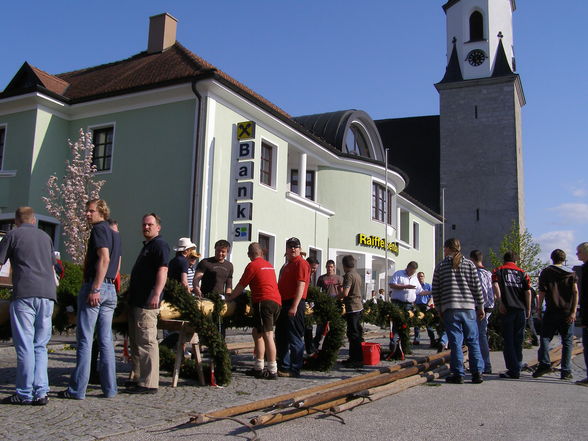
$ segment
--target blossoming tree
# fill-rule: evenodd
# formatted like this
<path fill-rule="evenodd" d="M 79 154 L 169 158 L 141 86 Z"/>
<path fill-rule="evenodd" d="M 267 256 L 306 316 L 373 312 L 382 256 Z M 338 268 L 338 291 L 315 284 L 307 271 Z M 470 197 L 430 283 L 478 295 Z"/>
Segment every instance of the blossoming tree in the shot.
<path fill-rule="evenodd" d="M 99 198 L 100 191 L 105 181 L 101 180 L 94 180 L 96 168 L 92 163 L 93 150 L 92 135 L 91 131 L 85 132 L 80 128 L 79 139 L 74 143 L 68 140 L 69 147 L 71 154 L 71 159 L 65 161 L 65 173 L 61 181 L 53 174 L 47 182 L 48 197 L 41 197 L 49 213 L 61 222 L 64 240 L 65 250 L 75 264 L 83 264 L 90 228 L 85 217 L 85 205 L 88 200 Z"/>

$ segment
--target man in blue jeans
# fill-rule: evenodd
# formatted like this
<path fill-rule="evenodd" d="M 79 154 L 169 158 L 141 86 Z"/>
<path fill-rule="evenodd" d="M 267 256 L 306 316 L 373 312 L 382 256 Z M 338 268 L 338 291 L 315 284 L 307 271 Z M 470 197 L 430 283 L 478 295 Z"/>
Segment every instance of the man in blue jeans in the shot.
<path fill-rule="evenodd" d="M 475 385 L 483 382 L 484 363 L 480 351 L 479 344 L 477 320 L 481 320 L 484 316 L 482 291 L 476 268 L 470 260 L 464 258 L 461 252 L 461 245 L 459 239 L 451 238 L 444 243 L 444 259 L 435 268 L 432 285 L 432 293 L 435 305 L 438 310 L 443 322 L 451 351 L 450 365 L 451 375 L 446 378 L 446 382 L 461 385 L 464 381 L 464 372 L 462 345 L 464 341 L 468 347 L 469 365 L 472 376 L 471 380 Z"/>
<path fill-rule="evenodd" d="M 36 220 L 32 207 L 19 207 L 15 214 L 16 229 L 11 230 L 0 243 L 0 268 L 9 258 L 12 269 L 13 291 L 10 307 L 12 336 L 17 356 L 16 381 L 16 393 L 1 400 L 5 404 L 28 405 L 46 405 L 49 388 L 47 368 L 48 361 L 46 345 L 50 341 L 52 324 L 51 318 L 56 298 L 56 287 L 54 267 L 55 260 L 51 239 L 46 233 L 36 227 Z"/>
<path fill-rule="evenodd" d="M 105 201 L 95 198 L 86 204 L 86 219 L 92 227 L 88 243 L 84 269 L 84 282 L 78 294 L 76 336 L 77 343 L 76 366 L 70 378 L 69 387 L 57 394 L 60 398 L 84 400 L 90 375 L 92 343 L 96 329 L 100 356 L 99 370 L 101 387 L 105 398 L 110 398 L 117 394 L 115 354 L 112 333 L 112 320 L 117 301 L 114 283 L 120 264 L 120 242 L 116 240 L 108 222 L 110 211 Z"/>
<path fill-rule="evenodd" d="M 573 343 L 574 325 L 578 300 L 577 277 L 573 270 L 563 265 L 566 259 L 565 251 L 556 248 L 551 254 L 552 264 L 541 271 L 539 278 L 539 299 L 537 305 L 537 311 L 540 315 L 544 299 L 546 306 L 542 321 L 540 345 L 538 353 L 539 364 L 533 375 L 534 379 L 552 371 L 549 353 L 549 346 L 555 334 L 559 333 L 562 343 L 561 380 L 572 380 L 571 365 L 571 355 Z"/>
<path fill-rule="evenodd" d="M 503 259 L 504 264 L 494 270 L 492 278 L 494 293 L 499 312 L 502 317 L 503 354 L 507 371 L 500 374 L 501 378 L 519 379 L 522 365 L 522 352 L 526 320 L 530 317 L 531 299 L 530 280 L 527 274 L 516 265 L 517 257 L 514 252 L 509 251 L 504 254 Z"/>

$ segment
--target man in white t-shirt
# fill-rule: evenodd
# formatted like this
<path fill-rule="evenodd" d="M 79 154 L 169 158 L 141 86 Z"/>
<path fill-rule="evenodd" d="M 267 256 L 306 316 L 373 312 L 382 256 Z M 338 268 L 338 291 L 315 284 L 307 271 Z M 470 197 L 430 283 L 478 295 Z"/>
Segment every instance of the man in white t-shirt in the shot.
<path fill-rule="evenodd" d="M 418 279 L 417 274 L 418 264 L 414 261 L 410 261 L 405 270 L 400 270 L 395 272 L 390 279 L 389 285 L 390 289 L 390 296 L 391 302 L 403 310 L 408 311 L 413 309 L 417 295 L 426 295 L 431 293 L 424 291 Z M 393 358 L 403 359 L 404 355 L 401 345 L 399 344 L 401 332 L 408 332 L 409 327 L 403 330 L 399 327 L 400 323 L 393 323 L 392 336 L 390 343 L 390 351 Z"/>

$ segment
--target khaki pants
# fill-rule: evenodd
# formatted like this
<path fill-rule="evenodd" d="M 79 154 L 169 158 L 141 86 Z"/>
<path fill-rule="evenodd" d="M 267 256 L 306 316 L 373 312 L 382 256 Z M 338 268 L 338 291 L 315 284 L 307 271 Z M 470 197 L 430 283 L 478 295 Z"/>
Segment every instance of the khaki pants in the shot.
<path fill-rule="evenodd" d="M 131 307 L 129 318 L 129 340 L 133 370 L 131 375 L 131 379 L 137 382 L 139 386 L 150 388 L 158 388 L 159 384 L 159 349 L 157 337 L 157 318 L 159 313 L 159 309 L 147 309 L 136 307 Z"/>

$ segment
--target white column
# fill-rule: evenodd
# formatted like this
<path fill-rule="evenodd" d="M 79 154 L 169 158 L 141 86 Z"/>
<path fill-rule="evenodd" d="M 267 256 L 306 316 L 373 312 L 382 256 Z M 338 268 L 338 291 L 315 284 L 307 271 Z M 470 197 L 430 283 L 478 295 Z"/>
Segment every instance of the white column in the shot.
<path fill-rule="evenodd" d="M 307 153 L 301 153 L 298 174 L 298 195 L 304 198 L 306 193 L 306 175 L 307 157 Z"/>

